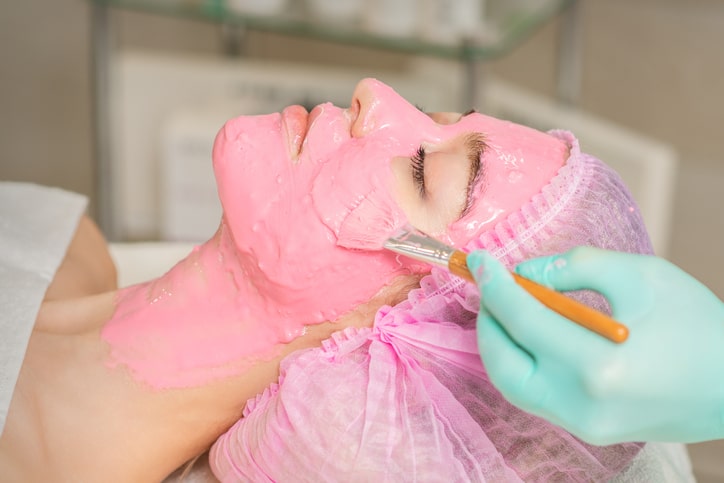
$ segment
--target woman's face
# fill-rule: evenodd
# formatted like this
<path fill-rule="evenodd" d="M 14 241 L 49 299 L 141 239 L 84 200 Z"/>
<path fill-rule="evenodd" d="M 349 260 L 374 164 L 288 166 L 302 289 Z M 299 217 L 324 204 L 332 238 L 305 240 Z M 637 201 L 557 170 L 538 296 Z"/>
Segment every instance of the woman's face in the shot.
<path fill-rule="evenodd" d="M 397 274 L 427 271 L 427 267 L 363 244 L 355 247 L 354 235 L 363 233 L 381 241 L 405 220 L 424 232 L 460 247 L 526 202 L 548 182 L 567 158 L 568 147 L 559 139 L 529 128 L 476 113 L 461 114 L 451 113 L 426 114 L 407 102 L 384 83 L 367 78 L 356 86 L 349 109 L 322 103 L 309 113 L 300 106 L 291 106 L 277 114 L 238 118 L 228 121 L 217 137 L 212 155 L 224 216 L 224 221 L 250 274 L 291 305 L 310 300 L 323 311 L 317 315 L 330 320 L 353 301 L 349 293 L 366 294 L 358 302 L 368 298 Z M 345 302 L 331 303 L 336 296 Z"/>

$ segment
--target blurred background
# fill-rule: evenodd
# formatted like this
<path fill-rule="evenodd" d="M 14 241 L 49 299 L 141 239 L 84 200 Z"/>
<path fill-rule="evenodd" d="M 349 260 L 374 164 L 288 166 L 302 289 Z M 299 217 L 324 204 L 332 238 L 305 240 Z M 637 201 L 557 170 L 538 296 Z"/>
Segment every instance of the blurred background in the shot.
<path fill-rule="evenodd" d="M 724 52 L 724 3 L 719 0 L 589 0 L 585 1 L 443 0 L 117 0 L 28 0 L 0 3 L 0 179 L 34 182 L 80 192 L 90 197 L 89 211 L 111 241 L 157 240 L 202 241 L 217 227 L 219 211 L 210 164 L 211 142 L 225 120 L 237 115 L 273 112 L 293 102 L 311 106 L 327 100 L 346 107 L 355 84 L 362 77 L 379 77 L 426 111 L 476 109 L 542 129 L 567 128 L 578 134 L 584 150 L 595 154 L 619 170 L 639 201 L 658 254 L 675 262 L 724 297 L 724 216 L 721 192 L 724 185 Z M 688 446 L 699 482 L 724 482 L 724 442 Z"/>

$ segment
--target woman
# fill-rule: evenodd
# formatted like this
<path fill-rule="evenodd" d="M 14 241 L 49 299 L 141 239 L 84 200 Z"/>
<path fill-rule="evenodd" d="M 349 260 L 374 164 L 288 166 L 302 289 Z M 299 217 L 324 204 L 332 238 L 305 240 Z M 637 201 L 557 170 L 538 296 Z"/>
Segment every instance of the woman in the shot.
<path fill-rule="evenodd" d="M 393 307 L 411 314 L 439 295 L 443 303 L 434 310 L 437 319 L 447 306 L 451 321 L 473 310 L 464 284 L 438 272 L 411 295 L 423 304 L 411 309 L 407 294 L 430 268 L 362 244 L 366 237 L 378 237 L 402 219 L 457 246 L 502 246 L 501 259 L 527 256 L 526 239 L 516 240 L 516 224 L 500 231 L 501 223 L 536 218 L 527 205 L 561 178 L 555 174 L 579 155 L 574 139 L 565 134 L 550 135 L 474 113 L 425 115 L 404 101 L 385 85 L 367 78 L 357 86 L 349 110 L 323 104 L 308 113 L 298 105 L 268 116 L 243 117 L 229 121 L 217 136 L 212 157 L 224 213 L 218 232 L 161 278 L 117 291 L 103 285 L 44 301 L 29 342 L 0 444 L 0 472 L 11 480 L 157 481 L 210 446 L 231 427 L 212 452 L 214 472 L 222 480 L 255 480 L 234 460 L 244 451 L 273 463 L 286 455 L 284 445 L 274 445 L 279 419 L 267 410 L 283 396 L 285 389 L 326 382 L 322 373 L 296 385 L 290 384 L 289 367 L 299 367 L 300 358 L 319 359 L 319 346 L 339 345 L 346 336 L 368 337 L 372 325 Z M 486 431 L 515 434 L 499 453 L 471 439 L 457 445 L 458 453 L 474 454 L 486 459 L 461 470 L 469 475 L 544 478 L 609 478 L 624 469 L 640 450 L 638 443 L 599 448 L 588 447 L 558 429 L 517 411 L 519 428 L 505 429 L 513 420 L 502 418 Z M 623 189 L 630 212 L 622 215 L 615 237 L 595 241 L 629 251 L 651 250 L 637 210 Z M 297 459 L 295 480 L 304 480 L 305 468 L 330 479 L 342 473 L 364 480 L 379 473 L 382 462 L 372 458 L 372 466 L 348 466 L 349 459 L 334 459 L 322 466 L 304 467 Z M 578 212 L 580 234 L 564 226 L 535 240 L 534 252 L 546 253 L 568 243 L 587 241 L 588 213 Z M 468 367 L 465 392 L 484 402 L 488 386 L 478 359 Z M 290 434 L 310 434 L 336 429 L 341 421 L 310 421 Z M 398 451 L 412 447 L 391 445 L 382 448 L 389 455 L 408 461 Z M 280 378 L 279 365 L 289 354 L 279 391 L 267 388 Z M 376 448 L 377 427 L 359 448 Z M 341 401 L 359 405 L 359 388 Z M 433 468 L 421 465 L 417 480 L 433 475 Z M 463 324 L 450 323 L 451 334 L 465 335 Z M 380 408 L 381 413 L 399 414 L 402 408 Z M 256 475 L 269 471 L 261 466 L 247 469 Z M 557 460 L 564 461 L 564 468 L 551 469 Z M 425 456 L 440 463 L 434 450 Z M 341 407 L 339 397 L 328 407 Z M 506 406 L 498 414 L 514 412 Z M 394 427 L 400 420 L 384 420 Z M 431 365 L 436 358 L 421 357 Z"/>

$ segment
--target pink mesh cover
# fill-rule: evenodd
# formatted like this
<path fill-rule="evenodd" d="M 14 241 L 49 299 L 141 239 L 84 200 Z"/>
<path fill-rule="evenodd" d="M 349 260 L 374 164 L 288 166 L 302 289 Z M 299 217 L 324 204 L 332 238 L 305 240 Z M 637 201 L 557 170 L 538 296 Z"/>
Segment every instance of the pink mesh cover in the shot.
<path fill-rule="evenodd" d="M 478 354 L 474 323 L 479 302 L 477 288 L 436 268 L 404 302 L 378 311 L 373 329 L 347 329 L 337 333 L 320 348 L 295 352 L 282 362 L 280 380 L 245 405 L 244 416 L 212 446 L 209 464 L 220 481 L 312 481 L 316 482 L 479 481 L 605 481 L 625 468 L 642 447 L 636 443 L 599 447 L 583 443 L 565 431 L 509 404 L 489 382 Z M 571 155 L 556 177 L 529 203 L 465 248 L 485 248 L 509 265 L 534 256 L 563 251 L 576 245 L 590 245 L 632 252 L 651 253 L 651 246 L 640 213 L 629 193 L 615 172 L 593 157 L 580 152 L 577 141 L 569 132 L 550 132 L 571 145 Z M 577 297 L 606 310 L 605 301 L 594 294 L 581 292 Z"/>

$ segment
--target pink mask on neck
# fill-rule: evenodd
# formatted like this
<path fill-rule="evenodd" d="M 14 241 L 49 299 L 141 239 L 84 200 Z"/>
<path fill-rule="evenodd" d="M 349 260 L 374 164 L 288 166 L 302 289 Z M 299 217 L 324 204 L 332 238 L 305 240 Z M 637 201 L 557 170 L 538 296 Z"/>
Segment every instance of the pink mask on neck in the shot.
<path fill-rule="evenodd" d="M 306 325 L 333 320 L 369 299 L 397 275 L 425 272 L 430 268 L 385 251 L 351 249 L 338 245 L 338 235 L 350 230 L 381 238 L 406 219 L 393 191 L 397 181 L 389 165 L 394 156 L 411 156 L 422 142 L 434 144 L 474 131 L 484 131 L 490 148 L 484 158 L 483 188 L 469 213 L 440 236 L 461 245 L 540 190 L 565 159 L 565 145 L 554 138 L 526 128 L 476 114 L 450 125 L 440 125 L 399 97 L 392 89 L 374 80 L 365 80 L 357 87 L 370 96 L 359 113 L 323 104 L 310 113 L 308 130 L 298 160 L 289 145 L 305 136 L 306 113 L 289 107 L 283 114 L 240 118 L 229 121 L 218 134 L 213 151 L 214 166 L 224 217 L 218 234 L 159 280 L 120 292 L 117 311 L 102 333 L 111 347 L 112 363 L 128 366 L 136 377 L 155 387 L 178 387 L 201 384 L 212 378 L 228 376 L 276 353 L 278 346 L 302 334 Z"/>

